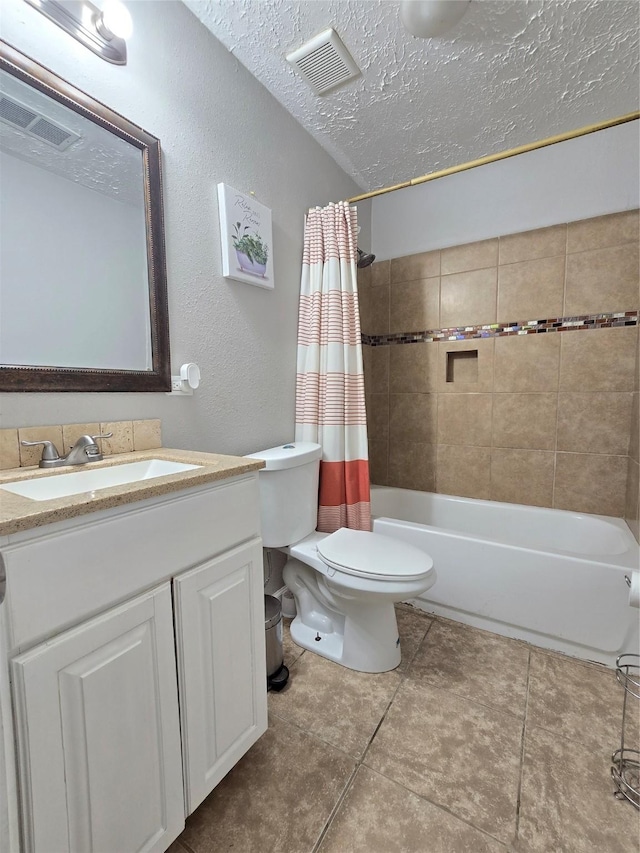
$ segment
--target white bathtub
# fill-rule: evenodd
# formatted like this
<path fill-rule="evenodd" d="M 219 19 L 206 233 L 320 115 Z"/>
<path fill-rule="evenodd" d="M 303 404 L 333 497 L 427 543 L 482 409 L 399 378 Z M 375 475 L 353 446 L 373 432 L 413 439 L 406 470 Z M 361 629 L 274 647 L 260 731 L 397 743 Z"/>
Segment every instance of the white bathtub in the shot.
<path fill-rule="evenodd" d="M 419 547 L 432 556 L 438 580 L 424 595 L 412 602 L 421 609 L 584 659 L 614 665 L 616 656 L 623 651 L 638 653 L 639 611 L 628 606 L 629 590 L 624 577 L 639 566 L 639 548 L 627 525 L 621 519 L 379 486 L 372 486 L 373 531 L 396 537 Z"/>

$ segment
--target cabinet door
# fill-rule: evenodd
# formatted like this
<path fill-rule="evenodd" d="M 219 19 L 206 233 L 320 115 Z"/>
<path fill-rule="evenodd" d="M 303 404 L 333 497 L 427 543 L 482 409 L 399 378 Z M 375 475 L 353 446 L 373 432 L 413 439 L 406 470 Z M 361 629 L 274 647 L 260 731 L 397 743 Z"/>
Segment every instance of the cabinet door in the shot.
<path fill-rule="evenodd" d="M 17 712 L 17 734 L 20 757 L 25 850 L 32 852 L 123 853 L 165 850 L 185 826 L 179 722 L 170 584 L 165 585 L 70 630 L 11 661 Z"/>
<path fill-rule="evenodd" d="M 267 728 L 266 677 L 262 552 L 260 540 L 254 540 L 175 578 L 174 583 L 176 624 L 187 814 L 192 812 Z"/>

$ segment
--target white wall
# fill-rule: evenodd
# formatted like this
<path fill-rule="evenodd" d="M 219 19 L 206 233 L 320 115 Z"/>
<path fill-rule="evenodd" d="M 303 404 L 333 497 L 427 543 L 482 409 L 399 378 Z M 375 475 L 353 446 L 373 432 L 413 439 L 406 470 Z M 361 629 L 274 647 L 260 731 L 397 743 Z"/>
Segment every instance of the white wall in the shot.
<path fill-rule="evenodd" d="M 304 210 L 310 206 L 350 197 L 361 191 L 323 150 L 181 3 L 144 0 L 128 3 L 135 29 L 128 43 L 128 66 L 118 68 L 101 60 L 21 0 L 2 0 L 2 39 L 160 138 L 162 145 L 172 362 L 174 372 L 184 361 L 196 361 L 202 369 L 202 384 L 192 397 L 168 397 L 163 394 L 0 394 L 0 423 L 1 427 L 155 417 L 163 419 L 165 445 L 238 454 L 284 441 L 293 437 L 297 316 Z M 222 279 L 216 189 L 220 180 L 244 192 L 254 191 L 258 200 L 273 210 L 275 286 L 274 292 Z M 362 240 L 368 243 L 366 220 Z"/>
<path fill-rule="evenodd" d="M 149 339 L 149 308 L 144 209 L 121 201 L 0 151 L 1 198 L 0 203 L 0 363 L 142 370 L 152 369 Z M 68 234 L 74 235 L 72 252 L 65 242 Z M 82 329 L 78 328 L 77 317 L 82 313 Z"/>
<path fill-rule="evenodd" d="M 630 209 L 640 207 L 640 148 L 639 121 L 629 123 L 439 179 L 374 198 L 372 202 L 372 248 L 378 260 L 382 260 Z"/>

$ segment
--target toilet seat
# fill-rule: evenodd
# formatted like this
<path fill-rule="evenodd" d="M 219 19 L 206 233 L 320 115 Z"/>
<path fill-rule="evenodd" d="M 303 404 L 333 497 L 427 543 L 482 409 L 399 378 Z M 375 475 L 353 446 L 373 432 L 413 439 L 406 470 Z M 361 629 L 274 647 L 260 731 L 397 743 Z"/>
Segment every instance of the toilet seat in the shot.
<path fill-rule="evenodd" d="M 433 567 L 433 561 L 426 553 L 397 539 L 377 533 L 342 528 L 337 531 L 321 539 L 316 545 L 318 554 L 326 566 L 351 575 L 377 580 L 398 581 L 416 579 L 429 573 Z"/>

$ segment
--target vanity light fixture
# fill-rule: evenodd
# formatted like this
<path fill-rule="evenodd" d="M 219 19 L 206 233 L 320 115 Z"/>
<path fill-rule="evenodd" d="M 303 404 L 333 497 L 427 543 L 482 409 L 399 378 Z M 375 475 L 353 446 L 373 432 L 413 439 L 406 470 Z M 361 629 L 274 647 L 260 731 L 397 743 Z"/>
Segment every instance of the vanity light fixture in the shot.
<path fill-rule="evenodd" d="M 127 60 L 126 39 L 131 36 L 133 27 L 129 10 L 118 0 L 106 0 L 100 9 L 87 0 L 24 0 L 30 5 L 39 11 L 92 51 L 108 62 L 119 65 L 125 65 Z"/>

